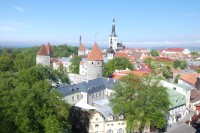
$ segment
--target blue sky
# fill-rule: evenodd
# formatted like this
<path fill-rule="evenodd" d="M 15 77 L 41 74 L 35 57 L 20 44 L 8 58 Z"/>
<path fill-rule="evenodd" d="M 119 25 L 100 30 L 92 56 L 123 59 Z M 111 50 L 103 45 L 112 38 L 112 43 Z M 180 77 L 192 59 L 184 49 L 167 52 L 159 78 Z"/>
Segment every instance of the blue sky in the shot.
<path fill-rule="evenodd" d="M 111 32 L 112 18 L 115 17 L 116 21 L 116 33 L 118 36 L 118 41 L 121 42 L 130 47 L 151 46 L 163 46 L 167 45 L 174 46 L 200 46 L 200 0 L 122 0 L 47 0 L 2 0 L 0 3 L 0 41 L 22 41 L 27 42 L 27 46 L 32 44 L 28 42 L 34 42 L 39 45 L 43 43 L 50 42 L 53 44 L 58 44 L 65 43 L 74 45 L 78 45 L 80 35 L 82 35 L 82 42 L 88 46 L 92 44 L 96 41 L 100 45 L 108 45 L 108 37 Z"/>

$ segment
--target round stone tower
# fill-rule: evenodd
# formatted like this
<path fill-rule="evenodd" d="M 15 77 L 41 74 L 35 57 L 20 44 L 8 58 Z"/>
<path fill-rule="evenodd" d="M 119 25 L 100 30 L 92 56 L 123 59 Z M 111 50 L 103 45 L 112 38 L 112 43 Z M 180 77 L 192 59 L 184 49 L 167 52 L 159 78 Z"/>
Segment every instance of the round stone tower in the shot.
<path fill-rule="evenodd" d="M 103 76 L 103 58 L 101 54 L 101 52 L 96 42 L 95 43 L 92 49 L 87 58 L 87 68 L 86 79 L 89 80 L 93 79 L 100 78 Z"/>
<path fill-rule="evenodd" d="M 45 66 L 50 66 L 50 55 L 47 50 L 45 45 L 42 45 L 40 49 L 38 51 L 36 57 L 36 64 L 41 64 Z"/>

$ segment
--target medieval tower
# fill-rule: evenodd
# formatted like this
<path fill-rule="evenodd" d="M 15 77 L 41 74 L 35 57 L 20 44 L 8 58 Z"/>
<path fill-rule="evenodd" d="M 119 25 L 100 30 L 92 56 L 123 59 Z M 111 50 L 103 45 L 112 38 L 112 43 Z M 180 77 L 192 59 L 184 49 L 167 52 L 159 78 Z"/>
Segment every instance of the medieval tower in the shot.
<path fill-rule="evenodd" d="M 50 60 L 53 55 L 53 51 L 51 46 L 49 42 L 47 45 L 45 45 L 43 44 L 38 51 L 36 57 L 36 64 L 41 64 L 45 66 L 50 66 Z"/>
<path fill-rule="evenodd" d="M 97 44 L 98 43 L 95 43 L 92 49 L 87 58 L 87 68 L 86 79 L 89 80 L 93 79 L 100 78 L 103 76 L 103 55 L 102 57 L 101 52 Z"/>

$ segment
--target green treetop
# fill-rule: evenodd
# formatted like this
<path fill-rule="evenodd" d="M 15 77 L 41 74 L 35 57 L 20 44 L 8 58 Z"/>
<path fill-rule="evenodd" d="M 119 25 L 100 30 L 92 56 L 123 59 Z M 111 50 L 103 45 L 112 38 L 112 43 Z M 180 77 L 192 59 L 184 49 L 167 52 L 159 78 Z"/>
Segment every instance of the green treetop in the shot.
<path fill-rule="evenodd" d="M 155 79 L 152 80 L 150 77 L 139 77 L 131 75 L 130 75 L 123 77 L 114 87 L 115 92 L 110 98 L 110 104 L 114 112 L 115 113 L 124 115 L 127 122 L 127 130 L 130 131 L 137 131 L 142 132 L 145 126 L 150 127 L 161 129 L 167 122 L 165 115 L 169 113 L 169 108 L 170 102 L 168 96 L 169 98 L 167 91 L 165 87 L 159 85 L 159 81 Z"/>
<path fill-rule="evenodd" d="M 114 73 L 115 70 L 125 70 L 127 68 L 131 70 L 135 69 L 134 68 L 134 67 L 130 60 L 124 57 L 116 57 L 110 60 L 106 63 L 104 65 L 104 76 L 107 77 L 113 73 Z"/>

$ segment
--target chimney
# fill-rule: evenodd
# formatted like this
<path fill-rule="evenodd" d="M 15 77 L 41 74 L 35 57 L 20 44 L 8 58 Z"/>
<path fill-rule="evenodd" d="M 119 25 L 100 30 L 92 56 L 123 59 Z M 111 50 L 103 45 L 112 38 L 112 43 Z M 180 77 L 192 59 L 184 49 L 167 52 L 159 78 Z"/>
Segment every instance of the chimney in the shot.
<path fill-rule="evenodd" d="M 82 42 L 81 41 L 81 35 L 80 38 L 80 43 L 79 41 L 80 45 L 79 43 L 80 46 Z"/>
<path fill-rule="evenodd" d="M 197 77 L 197 81 L 195 82 L 195 86 L 198 91 L 200 91 L 200 77 L 198 75 Z"/>

